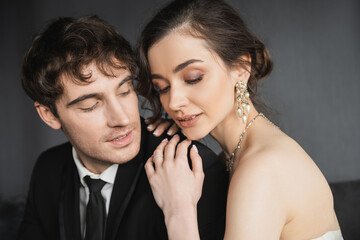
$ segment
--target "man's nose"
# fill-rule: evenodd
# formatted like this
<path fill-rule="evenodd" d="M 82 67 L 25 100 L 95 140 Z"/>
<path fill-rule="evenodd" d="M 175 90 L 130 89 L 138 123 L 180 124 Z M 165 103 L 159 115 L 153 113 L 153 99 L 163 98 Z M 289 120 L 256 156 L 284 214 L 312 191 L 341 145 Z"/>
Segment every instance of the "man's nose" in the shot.
<path fill-rule="evenodd" d="M 106 109 L 106 116 L 107 122 L 109 127 L 121 127 L 126 126 L 130 123 L 130 119 L 128 113 L 123 105 L 117 99 L 113 99 L 108 102 Z"/>
<path fill-rule="evenodd" d="M 174 111 L 180 110 L 183 107 L 188 103 L 188 99 L 186 93 L 186 92 L 183 88 L 179 87 L 174 87 L 170 89 L 170 95 L 169 104 L 169 108 Z"/>

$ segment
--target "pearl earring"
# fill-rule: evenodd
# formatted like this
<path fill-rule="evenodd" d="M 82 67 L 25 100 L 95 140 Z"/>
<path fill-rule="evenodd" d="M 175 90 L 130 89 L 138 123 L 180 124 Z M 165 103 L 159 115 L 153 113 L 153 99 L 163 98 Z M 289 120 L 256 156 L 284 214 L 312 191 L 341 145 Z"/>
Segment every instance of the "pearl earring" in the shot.
<path fill-rule="evenodd" d="M 245 125 L 247 121 L 247 116 L 250 112 L 251 108 L 249 103 L 249 99 L 250 95 L 247 89 L 247 85 L 245 82 L 241 81 L 240 81 L 236 83 L 235 87 L 236 93 L 237 107 L 237 111 L 239 116 L 242 120 Z"/>

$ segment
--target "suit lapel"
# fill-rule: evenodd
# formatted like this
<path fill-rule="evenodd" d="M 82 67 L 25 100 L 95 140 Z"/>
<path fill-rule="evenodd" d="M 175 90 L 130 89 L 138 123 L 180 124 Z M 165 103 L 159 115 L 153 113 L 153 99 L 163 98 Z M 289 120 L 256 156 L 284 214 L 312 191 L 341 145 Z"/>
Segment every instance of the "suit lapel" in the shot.
<path fill-rule="evenodd" d="M 130 162 L 130 164 L 125 166 L 119 165 L 112 193 L 107 221 L 106 226 L 106 240 L 114 240 L 117 235 L 121 221 L 123 218 L 126 209 L 135 190 L 140 173 L 143 169 L 143 165 L 142 161 L 140 161 L 142 154 L 138 154 L 138 156 Z"/>
<path fill-rule="evenodd" d="M 79 203 L 79 189 L 80 185 L 79 180 L 79 176 L 75 165 L 72 159 L 71 159 L 65 168 L 62 181 L 62 189 L 60 203 L 59 214 L 60 234 L 61 240 L 81 240 L 80 220 Z"/>
<path fill-rule="evenodd" d="M 147 133 L 144 126 L 143 119 L 142 121 L 142 128 L 140 150 L 136 157 L 130 161 L 124 164 L 119 165 L 113 188 L 107 220 L 106 227 L 106 240 L 114 240 L 121 234 L 119 231 L 121 222 L 125 214 L 137 185 L 138 181 L 140 175 L 143 170 L 145 152 L 144 145 L 147 141 Z"/>

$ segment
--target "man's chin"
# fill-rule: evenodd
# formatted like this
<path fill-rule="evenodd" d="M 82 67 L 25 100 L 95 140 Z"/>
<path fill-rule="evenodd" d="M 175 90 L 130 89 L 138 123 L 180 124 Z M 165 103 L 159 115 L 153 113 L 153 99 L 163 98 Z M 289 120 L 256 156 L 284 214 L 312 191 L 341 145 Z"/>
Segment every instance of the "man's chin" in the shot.
<path fill-rule="evenodd" d="M 140 143 L 136 144 L 137 143 L 133 142 L 127 146 L 119 151 L 115 151 L 114 152 L 110 157 L 112 163 L 117 164 L 123 164 L 128 162 L 135 158 L 139 152 L 140 148 Z M 110 153 L 114 151 L 110 151 L 109 151 Z"/>

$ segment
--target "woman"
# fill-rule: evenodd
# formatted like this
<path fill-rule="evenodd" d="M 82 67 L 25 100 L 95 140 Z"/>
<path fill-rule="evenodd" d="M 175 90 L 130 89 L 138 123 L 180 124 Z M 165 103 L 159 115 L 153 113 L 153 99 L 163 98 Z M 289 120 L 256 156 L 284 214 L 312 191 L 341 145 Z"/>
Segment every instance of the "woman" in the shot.
<path fill-rule="evenodd" d="M 331 191 L 323 175 L 312 160 L 299 145 L 268 120 L 263 114 L 258 112 L 260 104 L 256 97 L 258 80 L 269 74 L 272 67 L 271 59 L 263 43 L 248 31 L 239 15 L 231 6 L 220 0 L 176 0 L 161 10 L 148 24 L 143 31 L 138 44 L 140 92 L 151 100 L 157 118 L 161 112 L 159 100 L 165 110 L 180 127 L 185 135 L 192 140 L 198 140 L 210 133 L 222 147 L 227 168 L 230 173 L 230 182 L 228 196 L 225 239 L 328 239 L 342 239 L 337 219 L 333 207 L 333 199 Z M 157 203 L 163 210 L 170 239 L 199 239 L 196 220 L 196 204 L 200 197 L 203 177 L 200 160 L 195 148 L 191 148 L 190 152 L 193 168 L 188 167 L 186 154 L 190 141 L 186 140 L 178 144 L 179 137 L 175 137 L 169 141 L 163 140 L 145 166 L 152 189 Z"/>

